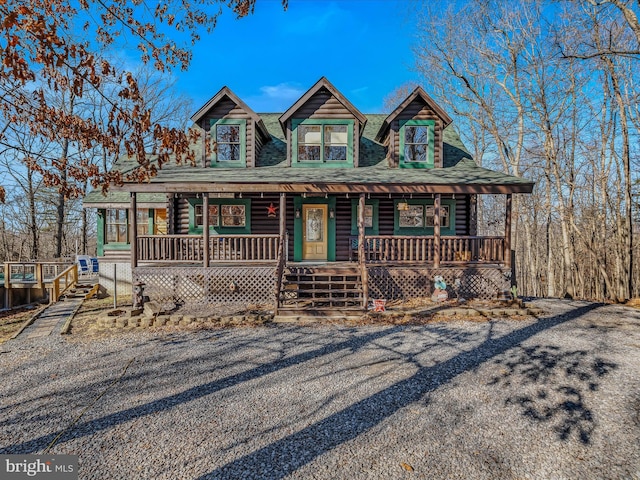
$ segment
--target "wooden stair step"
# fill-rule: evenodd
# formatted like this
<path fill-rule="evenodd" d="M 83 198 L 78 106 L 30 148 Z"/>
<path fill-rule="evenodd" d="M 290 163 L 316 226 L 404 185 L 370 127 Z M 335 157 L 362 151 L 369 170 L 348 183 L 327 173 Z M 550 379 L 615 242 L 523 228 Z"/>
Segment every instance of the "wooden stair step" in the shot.
<path fill-rule="evenodd" d="M 361 300 L 360 302 L 286 302 L 280 305 L 279 309 L 336 309 L 334 308 L 343 309 L 363 309 Z"/>

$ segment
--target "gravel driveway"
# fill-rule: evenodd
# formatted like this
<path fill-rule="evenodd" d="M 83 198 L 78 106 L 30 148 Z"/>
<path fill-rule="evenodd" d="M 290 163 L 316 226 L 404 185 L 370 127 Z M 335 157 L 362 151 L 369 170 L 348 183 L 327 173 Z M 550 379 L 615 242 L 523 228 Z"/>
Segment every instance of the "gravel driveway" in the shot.
<path fill-rule="evenodd" d="M 400 479 L 409 478 L 450 479 L 640 479 L 640 311 L 625 307 L 555 300 L 539 300 L 534 303 L 550 313 L 545 319 L 448 322 L 416 326 L 274 326 L 188 332 L 139 332 L 92 340 L 55 336 L 0 345 L 0 453 L 78 454 L 81 479 L 282 479 Z"/>

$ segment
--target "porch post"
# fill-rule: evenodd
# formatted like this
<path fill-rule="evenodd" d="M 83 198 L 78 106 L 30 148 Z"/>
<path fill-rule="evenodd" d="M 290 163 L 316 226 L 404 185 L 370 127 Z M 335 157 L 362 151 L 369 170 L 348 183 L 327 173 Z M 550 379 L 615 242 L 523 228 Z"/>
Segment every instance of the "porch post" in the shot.
<path fill-rule="evenodd" d="M 203 195 L 203 205 L 202 203 L 203 210 L 203 267 L 209 267 L 209 258 L 210 253 L 209 248 L 209 208 L 209 196 L 206 191 Z"/>
<path fill-rule="evenodd" d="M 478 204 L 478 194 L 470 194 L 468 197 L 470 206 L 469 219 L 470 229 L 469 234 L 472 236 L 477 236 Z"/>
<path fill-rule="evenodd" d="M 361 273 L 363 289 L 363 306 L 366 310 L 368 303 L 368 273 L 366 268 L 365 251 L 365 193 L 360 193 L 359 197 L 358 212 L 358 216 L 357 220 L 358 224 L 358 256 Z"/>
<path fill-rule="evenodd" d="M 131 263 L 132 270 L 138 266 L 137 238 L 137 196 L 136 192 L 131 192 L 130 211 L 130 217 L 129 221 L 130 229 L 129 235 L 130 241 Z"/>
<path fill-rule="evenodd" d="M 286 200 L 287 196 L 285 192 L 281 192 L 280 195 L 279 207 L 280 211 L 279 220 L 279 228 L 280 242 L 282 242 L 283 249 L 282 253 L 283 261 L 283 265 L 286 265 L 288 261 L 288 250 L 289 244 L 288 235 L 286 227 Z"/>
<path fill-rule="evenodd" d="M 359 198 L 357 223 L 358 227 L 358 257 L 360 264 L 364 263 L 365 257 L 365 247 L 364 249 L 365 239 L 364 214 L 365 208 L 365 194 L 360 192 Z"/>
<path fill-rule="evenodd" d="M 175 200 L 176 196 L 174 192 L 167 195 L 167 234 L 171 235 L 175 234 L 177 230 L 175 224 L 174 218 Z"/>
<path fill-rule="evenodd" d="M 511 267 L 511 238 L 512 234 L 511 230 L 512 214 L 512 194 L 507 194 L 506 197 L 505 222 L 505 227 L 504 250 L 503 255 L 504 259 L 504 263 L 507 268 Z"/>
<path fill-rule="evenodd" d="M 286 230 L 286 193 L 281 191 L 280 195 L 279 208 L 280 212 L 279 219 L 279 234 L 282 240 L 284 237 Z"/>
<path fill-rule="evenodd" d="M 440 216 L 441 194 L 435 194 L 434 203 L 434 268 L 439 268 L 441 259 L 441 237 L 440 220 Z"/>

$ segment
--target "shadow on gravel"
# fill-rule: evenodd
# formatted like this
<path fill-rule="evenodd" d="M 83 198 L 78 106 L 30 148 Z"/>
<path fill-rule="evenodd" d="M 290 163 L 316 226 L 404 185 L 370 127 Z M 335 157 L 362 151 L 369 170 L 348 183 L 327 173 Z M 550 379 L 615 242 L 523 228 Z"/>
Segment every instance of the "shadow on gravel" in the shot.
<path fill-rule="evenodd" d="M 353 351 L 366 346 L 372 342 L 400 331 L 402 327 L 394 327 L 348 338 L 343 341 L 322 346 L 297 355 L 280 359 L 216 381 L 193 387 L 171 396 L 161 398 L 145 404 L 127 409 L 89 421 L 77 424 L 71 429 L 57 431 L 22 443 L 0 447 L 0 454 L 26 454 L 35 453 L 43 450 L 55 440 L 56 444 L 60 444 L 72 438 L 78 438 L 91 435 L 98 431 L 105 430 L 114 426 L 125 423 L 135 419 L 171 409 L 182 404 L 260 377 L 294 365 L 303 363 L 310 360 L 344 350 Z"/>
<path fill-rule="evenodd" d="M 200 477 L 201 479 L 214 478 L 262 478 L 279 479 L 285 477 L 324 453 L 361 435 L 404 407 L 422 399 L 428 393 L 449 382 L 462 373 L 473 370 L 495 357 L 517 347 L 513 369 L 519 372 L 517 365 L 527 360 L 518 356 L 521 343 L 545 330 L 582 316 L 599 307 L 599 304 L 590 304 L 551 318 L 541 319 L 532 324 L 497 338 L 489 334 L 482 343 L 467 351 L 461 350 L 454 356 L 434 366 L 422 367 L 416 363 L 418 370 L 415 374 L 303 429 L 224 465 Z M 57 436 L 57 445 L 69 440 L 87 436 L 136 419 L 158 413 L 237 385 L 283 369 L 341 351 L 352 352 L 369 346 L 384 338 L 388 339 L 402 331 L 402 327 L 392 327 L 349 337 L 345 340 L 317 347 L 300 354 L 282 358 L 225 378 L 193 387 L 176 394 L 75 425 L 67 431 L 61 430 L 20 443 L 0 448 L 0 453 L 34 453 L 44 450 Z M 460 340 L 459 347 L 465 346 L 463 339 L 449 338 L 454 343 Z M 603 371 L 614 367 L 607 364 Z M 495 382 L 505 381 L 502 377 Z M 434 345 L 424 345 L 428 349 Z"/>
<path fill-rule="evenodd" d="M 421 368 L 413 376 L 401 381 L 318 422 L 252 453 L 239 458 L 198 478 L 200 480 L 219 478 L 259 478 L 282 479 L 326 452 L 361 435 L 401 409 L 420 400 L 427 394 L 435 390 L 441 385 L 449 382 L 459 375 L 477 368 L 492 358 L 520 345 L 524 341 L 543 331 L 568 321 L 576 319 L 603 305 L 601 304 L 589 304 L 564 314 L 540 320 L 536 323 L 497 338 L 489 338 L 484 342 L 471 350 L 462 352 L 451 358 L 431 367 Z M 401 395 L 395 394 L 401 391 Z"/>
<path fill-rule="evenodd" d="M 585 392 L 597 391 L 599 387 L 598 379 L 604 376 L 617 367 L 615 363 L 608 362 L 600 358 L 589 358 L 589 352 L 582 350 L 565 350 L 553 345 L 538 345 L 530 347 L 521 347 L 511 350 L 506 358 L 494 360 L 496 365 L 502 366 L 502 374 L 492 380 L 491 385 L 506 386 L 516 385 L 523 394 L 511 397 L 506 400 L 505 405 L 517 405 L 522 411 L 523 415 L 537 422 L 551 424 L 561 440 L 567 440 L 574 434 L 582 444 L 589 444 L 594 427 L 594 419 L 591 411 L 584 403 Z"/>

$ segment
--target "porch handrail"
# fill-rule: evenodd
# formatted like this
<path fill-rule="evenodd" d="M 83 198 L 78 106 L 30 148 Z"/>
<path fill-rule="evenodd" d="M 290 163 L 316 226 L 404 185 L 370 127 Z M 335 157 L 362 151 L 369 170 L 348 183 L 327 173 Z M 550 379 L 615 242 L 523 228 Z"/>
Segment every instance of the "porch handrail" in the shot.
<path fill-rule="evenodd" d="M 288 234 L 286 232 L 280 239 L 278 243 L 278 251 L 277 255 L 278 257 L 277 264 L 275 272 L 276 281 L 275 290 L 275 314 L 278 315 L 278 310 L 280 306 L 280 291 L 282 287 L 282 278 L 286 262 L 286 252 L 285 248 L 287 241 Z"/>
<path fill-rule="evenodd" d="M 57 302 L 61 295 L 78 283 L 78 266 L 74 263 L 59 274 L 50 282 L 51 286 L 49 287 L 50 293 L 49 302 L 53 303 Z M 61 284 L 64 279 L 63 286 Z"/>
<path fill-rule="evenodd" d="M 366 235 L 364 246 L 365 262 L 370 263 L 380 263 L 384 262 L 401 263 L 434 263 L 435 238 L 431 236 Z M 504 263 L 504 237 L 498 236 L 442 236 L 440 240 L 440 263 Z M 352 250 L 355 241 L 357 246 L 357 237 L 351 237 Z"/>
<path fill-rule="evenodd" d="M 209 262 L 227 262 L 240 261 L 244 262 L 261 261 L 277 261 L 279 234 L 260 235 L 226 234 L 224 235 L 213 235 L 209 237 Z M 175 234 L 171 235 L 138 235 L 137 240 L 138 260 L 144 262 L 179 262 L 202 263 L 204 259 L 204 243 L 202 235 Z"/>

